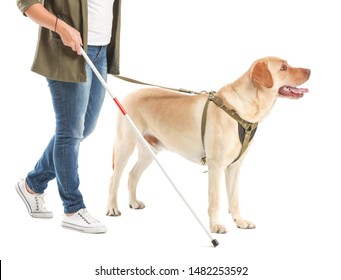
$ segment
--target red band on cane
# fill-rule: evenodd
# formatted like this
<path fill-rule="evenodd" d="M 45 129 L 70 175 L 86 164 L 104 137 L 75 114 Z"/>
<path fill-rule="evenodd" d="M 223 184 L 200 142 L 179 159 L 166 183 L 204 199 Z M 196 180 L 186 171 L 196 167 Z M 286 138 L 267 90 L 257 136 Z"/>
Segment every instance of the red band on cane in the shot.
<path fill-rule="evenodd" d="M 122 113 L 124 115 L 128 114 L 127 113 L 121 104 L 117 99 L 116 97 L 112 99 L 114 100 L 114 101 Z"/>

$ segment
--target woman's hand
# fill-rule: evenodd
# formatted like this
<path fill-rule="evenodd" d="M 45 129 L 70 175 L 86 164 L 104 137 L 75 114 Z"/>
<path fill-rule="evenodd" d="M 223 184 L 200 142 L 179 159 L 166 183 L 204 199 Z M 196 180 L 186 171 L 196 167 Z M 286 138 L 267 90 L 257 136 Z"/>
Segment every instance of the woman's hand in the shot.
<path fill-rule="evenodd" d="M 75 29 L 63 21 L 57 18 L 56 23 L 56 27 L 55 31 L 59 34 L 64 45 L 72 48 L 73 51 L 77 52 L 78 55 L 81 55 L 81 49 L 83 45 L 81 36 L 80 32 Z"/>

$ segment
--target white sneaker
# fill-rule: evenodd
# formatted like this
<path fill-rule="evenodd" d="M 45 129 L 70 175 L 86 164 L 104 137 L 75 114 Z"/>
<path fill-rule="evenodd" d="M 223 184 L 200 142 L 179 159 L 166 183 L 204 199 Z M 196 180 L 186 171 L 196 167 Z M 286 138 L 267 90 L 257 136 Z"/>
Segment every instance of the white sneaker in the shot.
<path fill-rule="evenodd" d="M 77 230 L 86 233 L 105 233 L 107 230 L 106 226 L 105 226 L 95 219 L 90 215 L 86 208 L 82 208 L 84 209 L 81 209 L 73 215 L 71 216 L 64 215 L 62 223 L 62 227 Z"/>
<path fill-rule="evenodd" d="M 27 191 L 25 184 L 25 180 L 21 180 L 23 181 L 18 182 L 15 187 L 17 192 L 24 202 L 27 208 L 29 215 L 35 218 L 51 218 L 53 217 L 53 213 L 45 208 L 44 205 L 45 202 L 43 194 L 32 194 Z"/>

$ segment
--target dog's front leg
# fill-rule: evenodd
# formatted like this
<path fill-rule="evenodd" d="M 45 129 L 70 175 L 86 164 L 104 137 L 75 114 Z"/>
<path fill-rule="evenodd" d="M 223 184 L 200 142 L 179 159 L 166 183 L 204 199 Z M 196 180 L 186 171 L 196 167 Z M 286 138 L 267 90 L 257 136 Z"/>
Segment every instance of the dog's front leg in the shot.
<path fill-rule="evenodd" d="M 219 216 L 219 207 L 220 201 L 219 197 L 220 189 L 220 182 L 221 176 L 223 172 L 223 168 L 219 167 L 209 166 L 209 171 L 208 175 L 209 179 L 208 185 L 209 197 L 209 205 L 208 212 L 210 220 L 210 229 L 212 233 L 226 233 L 227 231 L 225 227 L 221 224 L 220 225 Z"/>
<path fill-rule="evenodd" d="M 239 176 L 242 159 L 239 160 L 239 161 L 231 165 L 226 168 L 225 173 L 226 188 L 228 197 L 229 211 L 230 212 L 235 223 L 238 228 L 246 229 L 250 229 L 255 228 L 255 225 L 250 221 L 244 220 L 241 216 L 239 209 L 239 200 L 238 196 L 239 180 Z"/>

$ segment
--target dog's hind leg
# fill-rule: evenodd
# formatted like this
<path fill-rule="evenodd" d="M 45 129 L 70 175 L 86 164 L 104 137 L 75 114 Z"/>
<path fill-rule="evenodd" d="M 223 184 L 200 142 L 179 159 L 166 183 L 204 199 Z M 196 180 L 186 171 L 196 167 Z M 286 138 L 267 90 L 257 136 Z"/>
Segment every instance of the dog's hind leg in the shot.
<path fill-rule="evenodd" d="M 135 165 L 132 169 L 129 174 L 128 182 L 129 196 L 129 204 L 130 208 L 135 209 L 142 209 L 145 207 L 144 203 L 138 200 L 137 199 L 136 191 L 137 187 L 137 185 L 142 174 L 146 169 L 152 162 L 153 161 L 153 157 L 147 149 L 140 143 L 138 143 L 138 157 L 137 161 Z M 157 151 L 153 146 L 153 150 L 156 155 Z M 148 138 L 145 139 L 148 141 Z"/>
<path fill-rule="evenodd" d="M 232 165 L 227 167 L 225 171 L 225 175 L 226 187 L 228 199 L 229 211 L 232 216 L 232 217 L 238 228 L 246 229 L 250 229 L 255 228 L 255 225 L 250 221 L 244 220 L 241 216 L 239 209 L 239 200 L 238 196 L 239 180 L 239 176 L 242 158 L 239 161 Z"/>
<path fill-rule="evenodd" d="M 133 152 L 135 148 L 137 139 L 135 135 L 126 133 L 126 135 L 121 135 L 123 134 L 118 132 L 115 143 L 114 147 L 113 156 L 113 172 L 109 188 L 109 194 L 107 210 L 107 216 L 120 216 L 121 214 L 118 208 L 117 198 L 120 181 L 123 171 L 127 163 L 129 158 Z"/>

